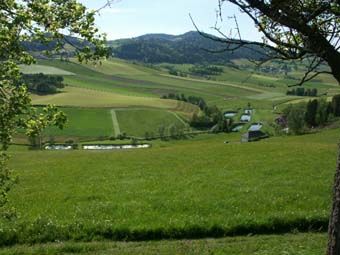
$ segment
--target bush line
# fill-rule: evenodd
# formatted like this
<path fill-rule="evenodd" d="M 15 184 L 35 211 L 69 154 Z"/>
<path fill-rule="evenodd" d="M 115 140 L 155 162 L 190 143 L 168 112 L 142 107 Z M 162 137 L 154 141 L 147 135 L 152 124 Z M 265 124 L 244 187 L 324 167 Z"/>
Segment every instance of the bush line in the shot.
<path fill-rule="evenodd" d="M 2 226 L 0 230 L 0 246 L 9 246 L 19 244 L 33 244 L 64 241 L 81 241 L 85 242 L 105 240 L 116 241 L 147 241 L 169 239 L 177 240 L 186 239 L 219 238 L 236 236 L 270 234 L 279 234 L 299 232 L 325 232 L 328 227 L 328 218 L 321 218 L 303 219 L 288 220 L 274 219 L 268 220 L 271 223 L 239 225 L 229 228 L 218 226 L 207 227 L 195 226 L 191 226 L 183 228 L 175 228 L 141 229 L 135 230 L 124 228 L 117 229 L 112 226 L 105 226 L 101 225 L 91 226 L 87 226 L 81 223 L 76 223 L 69 225 L 57 225 L 50 221 L 45 219 L 39 219 L 33 223 L 23 223 L 12 226 Z"/>

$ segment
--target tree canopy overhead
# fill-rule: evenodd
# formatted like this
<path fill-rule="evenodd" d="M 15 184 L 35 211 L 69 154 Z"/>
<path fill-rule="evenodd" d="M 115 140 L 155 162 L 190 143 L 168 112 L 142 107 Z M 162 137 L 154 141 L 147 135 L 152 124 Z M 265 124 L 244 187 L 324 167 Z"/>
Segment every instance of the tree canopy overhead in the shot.
<path fill-rule="evenodd" d="M 340 84 L 340 2 L 337 0 L 235 0 L 219 0 L 221 18 L 222 16 L 221 12 L 223 3 L 230 3 L 238 6 L 240 10 L 249 16 L 263 36 L 263 42 L 250 42 L 242 39 L 239 32 L 239 39 L 238 46 L 226 50 L 235 50 L 235 48 L 244 47 L 254 44 L 261 45 L 268 50 L 268 55 L 263 57 L 273 58 L 277 58 L 285 60 L 296 59 L 300 60 L 306 58 L 310 60 L 309 69 L 301 81 L 301 84 L 306 81 L 311 79 L 321 73 L 327 73 L 333 75 Z M 318 69 L 323 62 L 327 63 L 331 70 Z M 235 38 L 225 37 L 225 41 L 235 43 Z"/>

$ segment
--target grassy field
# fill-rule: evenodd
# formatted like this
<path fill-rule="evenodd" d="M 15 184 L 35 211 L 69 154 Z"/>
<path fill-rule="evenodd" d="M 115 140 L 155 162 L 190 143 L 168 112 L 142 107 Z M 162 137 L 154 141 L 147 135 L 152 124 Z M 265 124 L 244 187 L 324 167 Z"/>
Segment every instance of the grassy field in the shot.
<path fill-rule="evenodd" d="M 224 237 L 236 235 L 261 234 L 279 234 L 315 230 L 324 232 L 327 228 L 339 130 L 329 129 L 318 133 L 301 136 L 275 137 L 255 143 L 241 144 L 239 134 L 200 135 L 183 140 L 153 141 L 151 149 L 118 151 L 31 151 L 24 147 L 14 147 L 11 151 L 13 158 L 11 164 L 20 178 L 20 182 L 10 193 L 10 205 L 17 208 L 17 221 L 0 221 L 0 245 L 19 244 L 23 245 L 0 250 L 0 254 L 113 254 L 198 254 L 322 254 L 325 249 L 326 235 L 313 233 L 244 237 Z M 276 105 L 278 111 L 288 104 L 311 99 L 286 95 L 287 87 L 301 75 L 301 70 L 297 69 L 288 76 L 259 73 L 247 68 L 224 67 L 224 73 L 209 79 L 194 76 L 182 77 L 168 75 L 163 65 L 153 68 L 116 59 L 110 59 L 97 66 L 50 60 L 40 60 L 38 65 L 21 67 L 24 73 L 39 73 L 63 75 L 67 87 L 57 94 L 44 96 L 32 95 L 33 103 L 38 105 L 53 104 L 63 107 L 69 118 L 69 123 L 63 131 L 52 128 L 46 130 L 45 137 L 97 139 L 125 133 L 134 136 L 144 136 L 146 132 L 157 134 L 159 125 L 185 127 L 192 114 L 199 111 L 198 107 L 184 102 L 159 99 L 163 94 L 174 93 L 203 97 L 209 106 L 216 105 L 222 110 L 238 110 L 240 116 L 248 103 L 255 109 L 252 122 L 264 122 L 265 130 L 271 132 L 270 124 L 277 115 L 272 111 Z M 306 84 L 308 88 L 318 88 L 319 92 L 333 95 L 340 92 L 333 80 L 326 76 L 320 76 L 316 81 Z M 53 241 L 65 243 L 30 246 L 25 245 Z M 189 70 L 190 65 L 172 65 L 183 70 Z M 154 240 L 149 242 L 108 242 L 115 241 L 135 241 Z M 156 241 L 160 239 L 183 239 L 179 241 Z M 127 141 L 106 141 L 106 143 L 126 143 Z M 187 240 L 218 237 L 222 239 Z M 99 241 L 91 243 L 77 243 L 80 241 Z"/>
<path fill-rule="evenodd" d="M 74 87 L 67 87 L 60 93 L 44 96 L 32 95 L 33 103 L 39 105 L 50 104 L 54 104 L 60 106 L 66 106 L 89 107 L 130 107 L 141 106 L 158 108 L 165 109 L 169 109 L 178 110 L 179 102 L 172 100 L 166 100 L 157 98 L 145 97 L 128 96 L 115 93 L 94 90 L 92 89 L 86 89 Z"/>
<path fill-rule="evenodd" d="M 65 70 L 77 75 L 65 76 L 65 82 L 77 88 L 68 88 L 63 95 L 42 97 L 35 97 L 35 103 L 46 103 L 50 102 L 62 105 L 91 106 L 97 107 L 106 106 L 112 107 L 145 106 L 171 109 L 170 103 L 159 100 L 159 96 L 170 93 L 182 93 L 188 96 L 199 96 L 204 98 L 209 105 L 216 105 L 224 110 L 238 109 L 250 102 L 256 109 L 270 110 L 282 102 L 295 101 L 302 98 L 291 96 L 286 96 L 287 87 L 292 81 L 281 75 L 272 75 L 261 73 L 253 73 L 252 69 L 238 69 L 231 67 L 224 67 L 224 73 L 209 80 L 196 77 L 181 77 L 168 75 L 166 72 L 116 59 L 111 59 L 97 66 L 76 64 L 76 62 L 42 61 L 38 64 Z M 319 80 L 308 83 L 306 87 L 317 87 L 320 93 L 337 94 L 340 90 L 334 81 L 327 76 L 321 76 Z M 187 68 L 191 66 L 172 65 L 178 68 Z M 293 75 L 297 77 L 302 75 L 301 70 Z M 186 108 L 192 113 L 193 109 Z"/>
<path fill-rule="evenodd" d="M 326 249 L 326 234 L 287 234 L 282 235 L 243 237 L 214 239 L 192 240 L 170 241 L 132 242 L 104 242 L 82 243 L 66 243 L 26 246 L 17 246 L 0 250 L 0 254 L 7 255 L 16 255 L 20 254 L 39 255 L 75 254 L 98 255 L 96 254 L 106 255 L 117 254 L 126 255 L 130 254 L 153 255 L 168 255 L 172 254 L 185 255 L 192 255 L 197 254 L 206 255 L 217 254 L 247 255 L 251 254 L 262 255 L 319 255 L 324 253 Z"/>
<path fill-rule="evenodd" d="M 117 117 L 120 124 L 120 128 L 121 132 L 124 132 L 129 135 L 133 135 L 137 136 L 144 137 L 146 132 L 152 133 L 158 136 L 158 130 L 161 125 L 167 128 L 172 125 L 181 128 L 185 128 L 186 124 L 180 117 L 176 116 L 175 113 L 164 111 L 159 110 L 141 109 L 120 109 L 116 111 Z"/>
<path fill-rule="evenodd" d="M 233 80 L 220 82 L 191 78 L 183 78 L 175 76 L 169 76 L 162 72 L 152 69 L 114 59 L 115 60 L 105 61 L 102 65 L 94 66 L 83 66 L 72 62 L 42 61 L 41 64 L 53 66 L 62 69 L 68 70 L 78 75 L 65 77 L 65 81 L 70 85 L 86 88 L 91 88 L 128 95 L 159 97 L 164 94 L 172 92 L 179 93 L 183 93 L 187 95 L 200 96 L 204 98 L 209 102 L 213 102 L 223 107 L 226 98 L 237 98 L 254 95 L 267 92 L 267 90 L 260 88 L 255 88 L 250 84 L 238 84 L 233 82 Z M 243 76 L 246 74 L 239 71 L 238 76 Z"/>
<path fill-rule="evenodd" d="M 158 137 L 158 131 L 160 126 L 164 126 L 167 130 L 172 125 L 182 129 L 188 127 L 188 125 L 184 117 L 180 117 L 185 112 L 180 112 L 177 114 L 176 112 L 158 109 L 146 108 L 89 108 L 63 107 L 60 109 L 68 116 L 68 121 L 63 130 L 53 127 L 47 128 L 44 133 L 44 140 L 48 140 L 52 137 L 60 142 L 70 139 L 79 140 L 101 138 L 120 135 L 120 133 L 124 133 L 130 136 L 144 137 L 146 132 L 151 133 Z M 178 109 L 185 111 L 185 109 L 180 107 Z"/>
<path fill-rule="evenodd" d="M 94 137 L 109 136 L 114 135 L 113 127 L 111 118 L 110 109 L 83 108 L 62 108 L 61 110 L 67 114 L 68 118 L 68 122 L 63 130 L 56 128 L 48 128 L 45 132 L 45 136 L 53 136 L 86 137 Z"/>
<path fill-rule="evenodd" d="M 162 237 L 177 238 L 226 235 L 233 234 L 284 232 L 295 229 L 306 230 L 313 226 L 318 228 L 327 226 L 330 204 L 331 186 L 334 174 L 338 134 L 338 130 L 329 130 L 321 133 L 296 137 L 278 137 L 256 143 L 240 144 L 236 135 L 212 135 L 202 136 L 192 140 L 156 144 L 153 148 L 144 150 L 112 152 L 88 152 L 84 151 L 58 152 L 14 151 L 11 164 L 20 176 L 20 183 L 10 192 L 10 201 L 18 210 L 19 218 L 13 227 L 10 223 L 3 223 L 0 239 L 35 242 L 70 239 L 77 240 L 92 240 L 98 238 L 142 240 Z M 230 144 L 224 144 L 224 140 L 231 140 Z M 13 233 L 13 228 L 21 230 Z"/>
<path fill-rule="evenodd" d="M 32 74 L 43 73 L 47 75 L 59 75 L 64 76 L 75 75 L 75 74 L 59 68 L 43 65 L 29 65 L 31 66 L 25 65 L 21 65 L 20 67 L 20 71 L 25 74 Z"/>

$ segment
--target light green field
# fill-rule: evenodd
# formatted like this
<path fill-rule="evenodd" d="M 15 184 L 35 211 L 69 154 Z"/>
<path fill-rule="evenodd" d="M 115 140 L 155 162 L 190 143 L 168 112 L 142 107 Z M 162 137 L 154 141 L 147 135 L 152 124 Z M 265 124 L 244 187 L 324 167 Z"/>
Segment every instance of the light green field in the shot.
<path fill-rule="evenodd" d="M 110 109 L 72 108 L 62 108 L 61 110 L 67 114 L 68 118 L 68 122 L 63 130 L 56 128 L 48 128 L 45 132 L 46 139 L 50 136 L 75 137 L 99 137 L 110 136 L 114 135 L 114 131 L 111 118 Z"/>
<path fill-rule="evenodd" d="M 13 234 L 11 225 L 2 225 L 2 235 L 16 235 L 23 243 L 26 239 L 38 241 L 72 239 L 85 240 L 105 237 L 115 239 L 132 237 L 134 233 L 141 238 L 152 238 L 157 235 L 170 237 L 193 236 L 199 231 L 208 236 L 214 233 L 255 233 L 264 228 L 268 231 L 277 231 L 276 226 L 284 226 L 288 229 L 309 227 L 313 222 L 327 226 L 330 207 L 331 188 L 334 173 L 339 131 L 335 129 L 316 134 L 297 137 L 281 137 L 273 138 L 256 143 L 240 144 L 236 135 L 210 135 L 197 137 L 198 139 L 159 144 L 150 149 L 112 152 L 88 152 L 84 151 L 58 152 L 17 151 L 12 153 L 15 160 L 10 162 L 20 177 L 20 185 L 16 185 L 10 194 L 10 205 L 15 205 L 20 217 L 13 228 L 22 230 Z M 224 145 L 225 139 L 232 142 Z"/>
<path fill-rule="evenodd" d="M 99 72 L 108 75 L 118 75 L 132 77 L 138 75 L 147 75 L 150 70 L 137 65 L 129 64 L 125 61 L 117 59 L 112 59 L 114 60 L 103 60 L 100 64 L 96 65 L 88 64 L 85 66 L 97 72 Z M 73 60 L 73 63 L 77 63 L 76 60 Z"/>
<path fill-rule="evenodd" d="M 121 131 L 129 135 L 133 135 L 137 136 L 144 137 L 146 132 L 151 133 L 158 137 L 158 130 L 161 125 L 167 128 L 173 125 L 180 128 L 184 128 L 187 126 L 185 122 L 173 113 L 165 111 L 145 109 L 129 109 L 127 110 L 121 109 L 115 111 L 116 112 Z"/>
<path fill-rule="evenodd" d="M 245 255 L 253 254 L 260 255 L 318 255 L 323 254 L 326 249 L 326 234 L 288 234 L 284 235 L 279 235 L 228 238 L 195 240 L 167 241 L 137 242 L 103 242 L 81 243 L 64 243 L 43 245 L 23 246 L 17 246 L 9 248 L 3 248 L 0 253 L 5 255 L 16 255 L 20 254 L 25 255 L 37 255 L 80 254 L 95 255 L 99 254 L 104 255 L 118 254 L 123 255 L 137 254 L 146 255 L 167 255 L 171 254 L 186 255 L 194 255 L 199 254 L 203 255 L 220 254 Z"/>
<path fill-rule="evenodd" d="M 41 64 L 49 65 L 68 70 L 77 74 L 76 76 L 65 77 L 66 83 L 76 86 L 86 88 L 91 88 L 128 95 L 149 96 L 158 98 L 162 95 L 172 92 L 179 93 L 183 93 L 187 95 L 199 96 L 203 97 L 207 101 L 214 101 L 215 104 L 223 105 L 225 98 L 239 97 L 257 94 L 263 91 L 263 90 L 244 85 L 229 83 L 204 80 L 189 78 L 181 78 L 174 76 L 169 76 L 159 71 L 141 66 L 118 60 L 110 60 L 102 63 L 102 65 L 94 66 L 84 66 L 71 62 L 45 61 L 41 61 Z"/>
<path fill-rule="evenodd" d="M 116 93 L 109 92 L 99 91 L 92 89 L 88 89 L 73 87 L 67 87 L 60 93 L 44 96 L 32 95 L 33 104 L 41 105 L 52 104 L 59 106 L 91 107 L 109 107 L 113 108 L 128 107 L 136 107 L 140 106 L 149 107 L 179 111 L 189 109 L 194 109 L 195 107 L 188 106 L 186 107 L 183 102 L 179 102 L 175 100 L 166 100 L 157 98 L 147 97 L 128 96 Z"/>
<path fill-rule="evenodd" d="M 159 100 L 160 96 L 169 93 L 183 93 L 187 96 L 199 96 L 204 98 L 209 105 L 216 105 L 223 110 L 239 109 L 250 103 L 255 108 L 269 114 L 257 121 L 267 121 L 274 116 L 270 112 L 274 106 L 291 101 L 297 101 L 301 98 L 286 95 L 288 81 L 279 76 L 275 76 L 255 73 L 251 76 L 251 71 L 225 67 L 224 73 L 212 80 L 200 79 L 196 77 L 182 77 L 172 76 L 162 71 L 116 59 L 103 61 L 101 65 L 81 65 L 74 62 L 62 62 L 55 60 L 51 61 L 41 60 L 38 64 L 50 66 L 77 74 L 72 76 L 65 76 L 65 83 L 73 86 L 65 88 L 64 93 L 50 96 L 34 96 L 32 101 L 36 104 L 46 104 L 51 103 L 66 106 L 122 108 L 129 107 L 149 107 L 174 111 L 187 118 L 199 110 L 189 104 L 167 100 Z M 320 92 L 326 92 L 333 95 L 340 92 L 335 83 L 322 77 L 323 83 L 310 83 L 310 87 L 317 86 Z M 190 65 L 172 65 L 178 68 L 190 69 Z M 302 98 L 302 100 L 309 100 L 309 98 Z"/>
<path fill-rule="evenodd" d="M 74 73 L 66 71 L 62 69 L 54 67 L 43 65 L 29 65 L 31 66 L 25 65 L 21 65 L 20 67 L 20 71 L 25 74 L 32 74 L 43 73 L 47 75 L 59 75 L 64 76 L 75 75 Z"/>

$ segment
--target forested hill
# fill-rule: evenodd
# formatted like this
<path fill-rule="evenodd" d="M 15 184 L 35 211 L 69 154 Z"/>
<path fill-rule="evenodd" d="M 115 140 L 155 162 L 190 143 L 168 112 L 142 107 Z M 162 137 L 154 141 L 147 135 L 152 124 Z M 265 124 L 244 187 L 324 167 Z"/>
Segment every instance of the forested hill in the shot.
<path fill-rule="evenodd" d="M 149 34 L 138 37 L 137 38 L 112 41 L 110 43 L 113 47 L 114 56 L 122 59 L 139 61 L 147 63 L 164 63 L 162 62 L 181 64 L 187 63 L 196 64 L 201 64 L 205 63 L 212 64 L 227 63 L 231 60 L 235 59 L 246 58 L 260 59 L 263 55 L 255 52 L 263 52 L 263 49 L 256 47 L 256 51 L 249 49 L 239 49 L 232 52 L 212 53 L 209 51 L 220 51 L 226 48 L 226 43 L 217 42 L 202 36 L 197 32 L 189 32 L 182 35 L 175 36 L 164 34 Z"/>
<path fill-rule="evenodd" d="M 220 52 L 228 46 L 224 43 L 218 42 L 204 37 L 197 32 L 189 32 L 182 35 L 153 34 L 149 34 L 130 39 L 123 39 L 107 42 L 112 47 L 113 55 L 118 58 L 147 63 L 163 63 L 186 64 L 225 64 L 234 59 L 246 59 L 244 58 L 260 59 L 263 55 L 263 49 L 257 46 L 251 46 L 247 49 L 244 48 L 229 52 L 230 51 Z M 42 52 L 48 50 L 52 50 L 55 46 L 57 42 L 53 41 L 47 44 L 35 42 L 23 42 L 23 46 L 29 51 L 34 53 L 37 58 L 46 58 Z M 61 53 L 66 57 L 70 57 L 74 56 L 75 47 L 82 48 L 86 46 L 91 46 L 88 42 L 80 40 L 74 37 L 66 36 L 65 44 Z M 213 53 L 210 51 L 217 52 L 219 53 Z"/>

